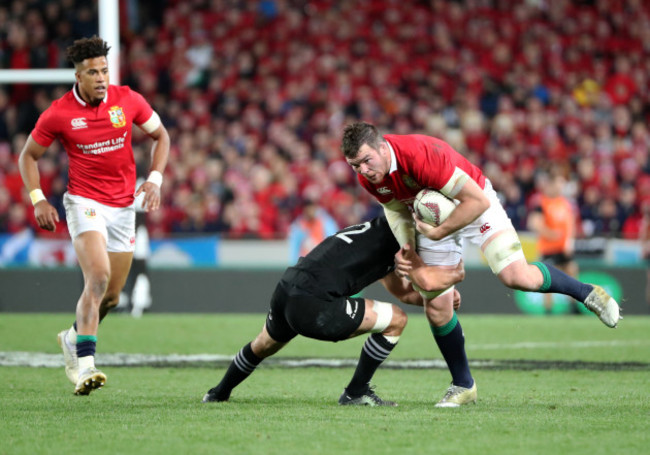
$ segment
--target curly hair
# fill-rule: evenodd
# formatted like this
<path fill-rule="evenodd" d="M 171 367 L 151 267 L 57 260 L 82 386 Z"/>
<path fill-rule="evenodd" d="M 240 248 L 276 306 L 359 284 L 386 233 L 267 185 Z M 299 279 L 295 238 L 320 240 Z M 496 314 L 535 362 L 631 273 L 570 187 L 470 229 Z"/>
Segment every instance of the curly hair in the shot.
<path fill-rule="evenodd" d="M 84 38 L 74 41 L 72 46 L 68 47 L 66 51 L 67 57 L 69 61 L 76 65 L 89 58 L 106 57 L 110 48 L 104 40 L 95 35 L 90 38 Z"/>
<path fill-rule="evenodd" d="M 383 140 L 383 137 L 375 126 L 364 122 L 356 122 L 345 127 L 343 135 L 341 148 L 345 157 L 347 158 L 354 159 L 357 155 L 361 147 L 365 144 L 375 149 L 377 149 Z"/>

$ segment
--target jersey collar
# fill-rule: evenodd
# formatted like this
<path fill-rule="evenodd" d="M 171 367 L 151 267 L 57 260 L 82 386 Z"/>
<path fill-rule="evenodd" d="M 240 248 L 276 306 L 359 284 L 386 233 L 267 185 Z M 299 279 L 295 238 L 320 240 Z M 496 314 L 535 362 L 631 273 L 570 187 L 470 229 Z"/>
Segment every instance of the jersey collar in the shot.
<path fill-rule="evenodd" d="M 385 141 L 390 151 L 391 163 L 389 171 L 389 175 L 390 174 L 394 172 L 397 171 L 397 162 L 395 153 L 393 148 L 391 144 L 387 141 Z"/>
<path fill-rule="evenodd" d="M 87 104 L 80 95 L 78 91 L 78 83 L 75 83 L 72 88 L 72 92 L 76 100 L 83 106 L 87 106 Z M 102 101 L 104 103 L 108 102 L 107 101 L 108 93 L 108 89 L 107 88 L 105 96 Z"/>

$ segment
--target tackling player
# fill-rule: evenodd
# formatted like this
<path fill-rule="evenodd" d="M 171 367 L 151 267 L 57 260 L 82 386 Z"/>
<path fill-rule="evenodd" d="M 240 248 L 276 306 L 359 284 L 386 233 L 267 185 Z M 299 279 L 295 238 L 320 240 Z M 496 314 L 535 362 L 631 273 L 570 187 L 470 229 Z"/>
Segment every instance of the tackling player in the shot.
<path fill-rule="evenodd" d="M 342 140 L 342 150 L 346 160 L 358 175 L 359 183 L 383 205 L 386 216 L 400 244 L 415 244 L 415 227 L 420 234 L 417 238 L 418 252 L 426 264 L 442 268 L 453 266 L 461 260 L 463 237 L 480 246 L 492 270 L 507 287 L 526 291 L 566 294 L 583 303 L 608 327 L 616 327 L 619 319 L 619 305 L 599 286 L 582 283 L 553 267 L 539 262 L 528 264 L 524 256 L 518 236 L 489 181 L 479 169 L 441 140 L 423 135 L 380 135 L 376 127 L 363 121 L 346 126 Z M 436 341 L 448 364 L 452 377 L 452 384 L 438 406 L 457 406 L 476 399 L 476 386 L 470 372 L 464 348 L 464 336 L 452 307 L 451 292 L 447 291 L 426 293 L 426 314 Z M 460 203 L 444 222 L 436 227 L 425 223 L 411 214 L 413 199 L 422 188 L 433 188 Z M 408 270 L 408 263 L 397 264 L 400 271 Z"/>
<path fill-rule="evenodd" d="M 365 223 L 346 228 L 327 238 L 295 265 L 287 269 L 278 284 L 272 297 L 265 325 L 257 337 L 241 349 L 232 362 L 221 382 L 204 396 L 203 402 L 227 401 L 233 389 L 250 375 L 263 359 L 276 353 L 298 334 L 311 338 L 327 341 L 338 341 L 371 332 L 363 347 L 354 375 L 338 401 L 342 405 L 397 406 L 395 402 L 383 400 L 375 394 L 369 383 L 376 370 L 395 347 L 407 321 L 407 316 L 398 306 L 369 299 L 350 297 L 380 279 L 386 288 L 403 302 L 423 306 L 422 298 L 409 284 L 394 273 L 395 257 L 413 253 L 401 251 L 385 218 L 381 217 Z M 421 265 L 414 268 L 409 277 L 420 284 L 443 290 L 464 278 L 463 266 L 440 271 Z M 460 304 L 460 296 L 456 293 L 456 305 Z"/>
<path fill-rule="evenodd" d="M 135 219 L 134 196 L 144 193 L 143 205 L 147 211 L 159 209 L 160 189 L 169 152 L 169 136 L 159 117 L 143 97 L 126 86 L 109 85 L 109 72 L 106 56 L 110 48 L 100 37 L 78 39 L 67 50 L 68 59 L 74 64 L 76 81 L 72 89 L 43 112 L 20 154 L 19 165 L 23 181 L 30 195 L 39 227 L 53 232 L 59 219 L 56 209 L 47 200 L 41 189 L 37 161 L 56 138 L 65 148 L 69 160 L 68 189 L 64 196 L 67 224 L 84 279 L 84 288 L 76 308 L 76 320 L 72 328 L 59 333 L 58 340 L 64 354 L 67 376 L 75 385 L 75 395 L 86 395 L 105 384 L 107 376 L 95 367 L 94 361 L 98 324 L 117 303 L 131 265 L 135 240 Z M 136 168 L 130 139 L 134 123 L 153 139 L 151 171 L 147 180 L 135 192 Z"/>

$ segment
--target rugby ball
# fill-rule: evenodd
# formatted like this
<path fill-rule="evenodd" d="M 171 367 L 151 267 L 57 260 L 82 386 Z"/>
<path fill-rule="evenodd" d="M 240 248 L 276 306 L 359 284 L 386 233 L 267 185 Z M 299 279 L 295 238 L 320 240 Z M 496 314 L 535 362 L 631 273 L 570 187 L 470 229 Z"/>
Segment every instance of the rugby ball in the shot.
<path fill-rule="evenodd" d="M 438 226 L 443 223 L 455 208 L 456 206 L 452 199 L 450 199 L 438 191 L 429 188 L 425 188 L 419 192 L 416 196 L 413 204 L 413 208 L 418 217 L 427 223 L 434 226 Z"/>

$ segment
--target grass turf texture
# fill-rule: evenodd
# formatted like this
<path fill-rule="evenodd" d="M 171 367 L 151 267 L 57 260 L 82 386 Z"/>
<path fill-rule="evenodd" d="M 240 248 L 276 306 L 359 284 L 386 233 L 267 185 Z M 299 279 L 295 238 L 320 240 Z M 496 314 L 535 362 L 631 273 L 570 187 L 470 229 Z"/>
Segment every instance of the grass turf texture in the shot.
<path fill-rule="evenodd" d="M 335 402 L 352 374 L 352 369 L 299 368 L 295 369 L 262 367 L 234 391 L 229 403 L 200 404 L 201 395 L 220 380 L 224 368 L 107 368 L 108 386 L 85 397 L 76 397 L 61 368 L 0 367 L 0 454 L 81 452 L 120 453 L 319 454 L 400 453 L 475 454 L 568 453 L 575 454 L 648 453 L 647 417 L 650 413 L 650 317 L 627 317 L 617 330 L 607 329 L 592 317 L 461 316 L 470 359 L 582 360 L 620 366 L 622 362 L 638 362 L 638 368 L 621 368 L 617 370 L 552 369 L 534 371 L 473 369 L 479 389 L 479 404 L 456 409 L 434 409 L 450 379 L 446 370 L 378 370 L 374 382 L 381 397 L 400 402 L 400 408 L 340 408 Z M 264 315 L 147 315 L 139 321 L 123 315 L 110 315 L 99 331 L 99 352 L 171 354 L 216 353 L 233 355 L 260 330 Z M 71 322 L 70 315 L 0 315 L 0 351 L 58 352 L 55 334 Z M 440 357 L 423 317 L 413 317 L 391 359 L 427 359 Z M 357 358 L 364 337 L 334 344 L 298 338 L 276 356 Z"/>

